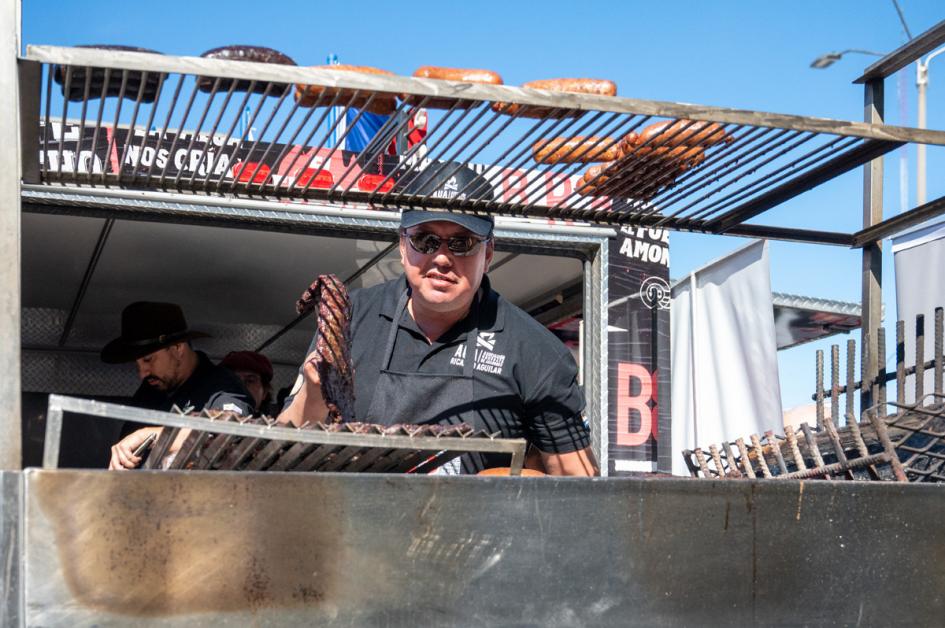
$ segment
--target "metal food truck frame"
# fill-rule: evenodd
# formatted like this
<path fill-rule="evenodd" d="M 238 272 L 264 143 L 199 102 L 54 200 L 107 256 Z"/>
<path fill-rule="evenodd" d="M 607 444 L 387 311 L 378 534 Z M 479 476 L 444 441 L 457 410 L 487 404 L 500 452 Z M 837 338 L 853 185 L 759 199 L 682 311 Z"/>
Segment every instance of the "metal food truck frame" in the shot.
<path fill-rule="evenodd" d="M 945 41 L 945 21 L 873 65 L 857 80 L 866 86 L 863 123 L 632 99 L 129 52 L 31 45 L 21 54 L 19 1 L 6 0 L 0 11 L 0 249 L 6 262 L 0 270 L 0 397 L 4 438 L 0 440 L 0 560 L 3 625 L 215 625 L 221 623 L 375 625 L 681 625 L 695 623 L 935 623 L 945 611 L 945 579 L 936 548 L 945 547 L 945 499 L 936 486 L 791 481 L 715 483 L 673 479 L 455 478 L 379 475 L 21 470 L 20 216 L 30 212 L 283 230 L 391 240 L 400 207 L 420 207 L 497 215 L 497 238 L 509 250 L 577 256 L 584 267 L 584 378 L 594 447 L 606 470 L 607 238 L 618 224 L 847 246 L 862 249 L 862 330 L 880 325 L 881 239 L 945 212 L 944 197 L 883 221 L 881 156 L 906 143 L 945 145 L 945 132 L 883 125 L 883 79 Z M 216 94 L 232 96 L 237 79 L 265 90 L 254 117 L 266 128 L 306 115 L 289 96 L 295 84 L 325 86 L 313 106 L 352 106 L 400 96 L 399 113 L 435 100 L 446 103 L 451 124 L 430 130 L 427 159 L 406 159 L 364 188 L 354 173 L 376 162 L 384 146 L 371 144 L 327 187 L 272 177 L 262 158 L 244 164 L 227 180 L 124 165 L 138 125 L 167 129 L 172 116 L 130 88 L 151 78 L 177 87 L 170 108 L 197 105 L 198 125 L 186 143 L 236 125 L 211 105 Z M 686 120 L 678 134 L 700 121 L 722 124 L 732 141 L 686 173 L 661 165 L 644 177 L 586 181 L 607 189 L 607 195 L 581 194 L 575 165 L 530 163 L 528 150 L 535 142 L 579 134 L 621 137 L 655 117 Z M 846 233 L 757 225 L 749 219 L 861 165 L 864 169 L 863 229 Z M 98 134 L 114 114 L 110 147 L 120 155 L 116 172 L 70 172 L 37 161 L 39 123 L 78 121 Z M 425 168 L 448 174 L 466 166 L 497 188 L 519 190 L 510 196 L 438 196 L 434 187 L 385 185 L 394 178 L 411 182 Z M 126 109 L 104 108 L 89 79 L 95 67 L 117 80 Z M 76 100 L 53 112 L 50 95 L 55 65 Z M 279 151 L 300 143 L 314 155 L 330 148 L 315 132 L 304 141 L 292 137 Z M 876 378 L 876 350 L 867 348 L 863 379 Z M 209 78 L 211 96 L 196 98 L 195 77 Z M 385 130 L 392 136 L 403 117 L 394 116 Z"/>

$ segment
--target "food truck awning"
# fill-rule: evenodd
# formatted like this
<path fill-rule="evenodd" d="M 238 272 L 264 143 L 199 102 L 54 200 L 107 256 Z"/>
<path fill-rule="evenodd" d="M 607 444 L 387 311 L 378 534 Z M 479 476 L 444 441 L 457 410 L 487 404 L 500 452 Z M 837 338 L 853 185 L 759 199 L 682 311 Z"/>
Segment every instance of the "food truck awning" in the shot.
<path fill-rule="evenodd" d="M 861 307 L 859 303 L 844 302 L 835 300 L 773 292 L 772 297 L 774 309 L 776 336 L 779 350 L 788 348 L 808 342 L 822 339 L 838 333 L 848 333 L 861 327 Z"/>

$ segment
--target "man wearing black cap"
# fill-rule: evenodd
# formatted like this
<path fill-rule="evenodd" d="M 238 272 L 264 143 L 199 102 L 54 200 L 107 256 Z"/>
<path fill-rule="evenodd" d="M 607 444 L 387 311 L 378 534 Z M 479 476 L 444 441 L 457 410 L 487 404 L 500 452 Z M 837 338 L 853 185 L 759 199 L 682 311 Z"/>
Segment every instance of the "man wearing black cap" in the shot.
<path fill-rule="evenodd" d="M 252 414 L 252 403 L 241 381 L 228 369 L 214 365 L 204 353 L 196 351 L 190 346 L 190 340 L 209 336 L 204 333 L 188 329 L 182 310 L 177 304 L 150 302 L 135 302 L 123 309 L 121 336 L 107 344 L 101 351 L 101 361 L 113 364 L 135 362 L 141 383 L 132 400 L 132 405 L 159 411 L 169 411 L 174 407 L 199 411 L 203 409 L 227 410 L 248 416 Z M 151 434 L 160 434 L 161 427 L 143 427 L 127 421 L 122 430 L 122 439 L 113 446 L 109 469 L 135 468 L 143 459 L 133 453 Z"/>
<path fill-rule="evenodd" d="M 352 294 L 352 357 L 355 373 L 355 420 L 378 423 L 467 423 L 480 430 L 526 439 L 540 451 L 545 472 L 556 475 L 594 475 L 598 470 L 589 446 L 589 433 L 582 416 L 585 400 L 576 380 L 577 367 L 567 348 L 543 326 L 492 290 L 486 273 L 493 256 L 493 218 L 467 214 L 410 210 L 401 214 L 400 253 L 405 276 Z M 314 342 L 280 420 L 298 425 L 327 416 L 327 411 L 313 359 Z M 488 467 L 508 466 L 508 460 L 476 454 L 462 457 L 462 472 L 474 473 Z"/>

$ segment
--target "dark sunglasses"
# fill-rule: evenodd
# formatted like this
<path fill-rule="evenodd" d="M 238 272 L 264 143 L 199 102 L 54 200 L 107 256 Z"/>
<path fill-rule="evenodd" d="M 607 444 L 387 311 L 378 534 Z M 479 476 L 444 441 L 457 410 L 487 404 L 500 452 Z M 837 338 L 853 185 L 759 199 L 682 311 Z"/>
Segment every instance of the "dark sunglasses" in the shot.
<path fill-rule="evenodd" d="M 433 233 L 419 232 L 411 234 L 404 234 L 413 250 L 421 254 L 430 255 L 436 254 L 445 240 L 447 248 L 453 255 L 461 257 L 474 255 L 480 244 L 487 242 L 489 238 L 482 239 L 475 236 L 453 236 L 445 239 Z"/>

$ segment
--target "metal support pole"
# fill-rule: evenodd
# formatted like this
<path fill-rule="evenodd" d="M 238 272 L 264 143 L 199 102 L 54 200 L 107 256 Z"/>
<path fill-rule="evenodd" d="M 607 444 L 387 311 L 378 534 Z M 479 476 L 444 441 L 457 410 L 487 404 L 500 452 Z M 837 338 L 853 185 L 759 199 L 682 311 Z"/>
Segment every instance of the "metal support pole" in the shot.
<path fill-rule="evenodd" d="M 602 476 L 608 475 L 609 422 L 608 409 L 608 356 L 607 339 L 608 311 L 608 240 L 603 240 L 600 247 L 584 261 L 584 342 L 582 371 L 584 375 L 586 406 L 586 416 L 591 429 L 592 450 L 597 458 Z"/>
<path fill-rule="evenodd" d="M 58 342 L 59 347 L 65 346 L 70 335 L 82 303 L 95 272 L 98 263 L 104 250 L 115 221 L 112 217 L 105 220 L 87 266 L 86 270 L 74 299 Z"/>
<path fill-rule="evenodd" d="M 926 103 L 928 80 L 928 66 L 933 58 L 945 52 L 945 47 L 941 47 L 927 56 L 924 61 L 920 57 L 917 61 L 916 83 L 918 98 L 917 123 L 918 128 L 926 129 L 926 114 L 927 108 Z M 926 146 L 922 143 L 917 143 L 917 196 L 916 205 L 921 207 L 926 201 Z"/>
<path fill-rule="evenodd" d="M 926 99 L 928 79 L 928 65 L 922 63 L 921 58 L 917 63 L 917 78 L 916 82 L 918 103 L 917 110 L 917 126 L 922 129 L 926 128 Z M 916 146 L 917 152 L 917 187 L 916 206 L 923 205 L 926 201 L 926 145 L 919 142 Z"/>
<path fill-rule="evenodd" d="M 63 410 L 56 395 L 51 395 L 47 408 L 46 419 L 46 428 L 44 441 L 43 464 L 43 468 L 48 469 L 54 469 L 58 467 L 63 419 Z"/>
<path fill-rule="evenodd" d="M 21 171 L 18 74 L 17 59 L 20 48 L 20 2 L 13 0 L 0 1 L 0 148 L 0 261 L 0 285 L 4 286 L 0 294 L 0 355 L 0 428 L 0 470 L 12 470 L 21 468 L 20 319 L 20 183 Z"/>
<path fill-rule="evenodd" d="M 862 306 L 861 339 L 862 353 L 866 361 L 862 368 L 863 377 L 867 381 L 875 381 L 878 371 L 875 330 L 881 325 L 882 281 L 882 254 L 881 241 L 875 241 L 864 245 L 862 253 Z M 876 158 L 864 167 L 863 204 L 863 227 L 868 228 L 882 221 L 883 217 L 883 165 L 882 158 Z M 883 79 L 873 79 L 865 83 L 864 118 L 867 123 L 882 124 L 884 112 L 884 88 Z M 870 388 L 864 388 L 860 406 L 863 410 L 873 404 Z"/>

